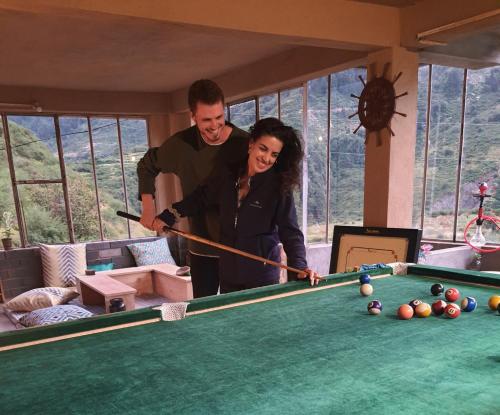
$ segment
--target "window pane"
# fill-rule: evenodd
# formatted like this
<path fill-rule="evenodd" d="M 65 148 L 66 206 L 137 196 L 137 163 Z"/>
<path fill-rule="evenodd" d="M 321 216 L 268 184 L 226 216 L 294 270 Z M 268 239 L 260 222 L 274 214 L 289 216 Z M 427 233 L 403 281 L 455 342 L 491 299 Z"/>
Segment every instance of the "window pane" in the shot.
<path fill-rule="evenodd" d="M 294 128 L 303 134 L 303 87 L 292 89 L 280 92 L 281 96 L 281 111 L 280 118 L 285 124 Z M 294 191 L 294 196 L 299 226 L 302 228 L 302 212 L 303 200 L 302 187 Z"/>
<path fill-rule="evenodd" d="M 140 217 L 141 211 L 141 205 L 138 199 L 138 180 L 136 171 L 137 163 L 148 149 L 148 134 L 146 121 L 142 119 L 120 119 L 120 125 L 124 166 L 125 179 L 127 192 L 128 204 L 128 208 L 129 212 Z M 156 233 L 148 230 L 138 223 L 130 221 L 131 237 L 152 236 L 156 235 Z"/>
<path fill-rule="evenodd" d="M 251 126 L 256 123 L 256 118 L 255 101 L 254 99 L 241 103 L 230 105 L 230 122 L 243 130 L 248 131 Z"/>
<path fill-rule="evenodd" d="M 484 212 L 487 216 L 497 216 L 500 211 L 500 200 L 498 190 L 500 182 L 500 68 L 488 68 L 468 72 L 463 153 L 462 164 L 457 240 L 461 240 L 466 223 L 476 217 L 479 203 L 479 199 L 472 196 L 473 193 L 478 193 L 478 183 L 486 181 L 491 189 L 486 193 L 492 194 L 493 197 L 485 199 Z M 483 233 L 487 242 L 500 243 L 500 234 L 489 221 L 483 223 Z M 472 225 L 470 230 L 469 237 L 473 234 L 476 225 Z"/>
<path fill-rule="evenodd" d="M 17 180 L 54 179 L 60 179 L 61 177 L 55 133 L 54 121 L 53 117 L 32 116 L 8 116 L 8 125 Z"/>
<path fill-rule="evenodd" d="M 279 118 L 278 109 L 278 94 L 277 93 L 273 94 L 259 97 L 259 115 L 260 119 L 270 117 Z"/>
<path fill-rule="evenodd" d="M 429 143 L 429 155 L 427 175 L 426 203 L 423 236 L 429 238 L 447 239 L 451 240 L 453 236 L 454 211 L 459 150 L 463 69 L 438 66 L 433 66 Z"/>
<path fill-rule="evenodd" d="M 307 239 L 308 243 L 323 242 L 326 240 L 326 200 L 327 188 L 326 167 L 327 159 L 326 155 L 327 141 L 328 117 L 328 77 L 325 77 L 308 82 L 308 97 L 307 101 L 308 105 L 307 120 L 307 165 L 308 171 L 307 222 L 308 226 Z"/>
<path fill-rule="evenodd" d="M 417 120 L 416 143 L 415 153 L 414 176 L 414 193 L 412 223 L 414 227 L 421 228 L 421 209 L 423 194 L 423 182 L 425 163 L 425 142 L 426 122 L 427 108 L 428 86 L 429 66 L 427 65 L 419 67 L 418 78 Z"/>
<path fill-rule="evenodd" d="M 116 215 L 117 210 L 125 210 L 124 195 L 117 130 L 117 124 L 115 119 L 107 118 L 92 118 L 91 123 L 95 162 L 103 229 L 105 239 L 109 239 L 128 238 L 127 220 Z"/>
<path fill-rule="evenodd" d="M 66 169 L 68 188 L 75 238 L 76 241 L 91 241 L 100 239 L 99 223 L 94 180 L 90 147 L 87 118 L 81 117 L 60 117 L 59 120 L 64 159 Z"/>
<path fill-rule="evenodd" d="M 27 231 L 27 239 L 29 244 L 42 243 L 69 243 L 69 239 L 62 184 L 43 184 L 41 185 L 20 185 L 18 188 L 22 212 Z"/>
<path fill-rule="evenodd" d="M 331 230 L 329 238 L 333 235 L 333 228 L 335 224 L 362 226 L 363 222 L 364 170 L 365 160 L 365 131 L 362 126 L 354 135 L 353 131 L 359 126 L 359 120 L 356 116 L 349 120 L 348 116 L 357 112 L 358 101 L 350 97 L 351 93 L 360 96 L 363 86 L 358 77 L 360 76 L 366 79 L 366 71 L 363 67 L 332 74 L 330 141 L 330 216 Z"/>
<path fill-rule="evenodd" d="M 6 147 L 2 125 L 0 123 L 0 205 L 0 232 L 2 238 L 10 236 L 13 241 L 13 246 L 21 246 L 20 241 L 16 214 L 12 190 Z M 4 215 L 9 216 L 13 220 L 10 227 L 12 234 L 10 235 L 5 232 L 8 227 L 9 223 L 6 223 Z"/>

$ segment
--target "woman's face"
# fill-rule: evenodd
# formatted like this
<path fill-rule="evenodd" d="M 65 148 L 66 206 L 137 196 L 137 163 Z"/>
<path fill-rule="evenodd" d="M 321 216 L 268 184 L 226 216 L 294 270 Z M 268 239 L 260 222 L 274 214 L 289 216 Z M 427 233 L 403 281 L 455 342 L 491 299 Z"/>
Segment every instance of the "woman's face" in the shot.
<path fill-rule="evenodd" d="M 280 140 L 273 136 L 263 135 L 255 141 L 250 142 L 249 148 L 248 167 L 248 174 L 251 176 L 257 173 L 262 173 L 270 169 L 274 164 L 283 147 L 283 144 Z"/>

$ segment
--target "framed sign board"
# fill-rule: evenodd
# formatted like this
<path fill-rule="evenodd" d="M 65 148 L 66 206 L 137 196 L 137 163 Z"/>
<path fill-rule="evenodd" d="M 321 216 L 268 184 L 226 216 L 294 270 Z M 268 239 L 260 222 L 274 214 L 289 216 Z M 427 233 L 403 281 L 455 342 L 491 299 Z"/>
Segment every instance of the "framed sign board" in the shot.
<path fill-rule="evenodd" d="M 331 259 L 330 264 L 330 273 L 346 272 L 350 269 L 365 264 L 387 263 L 398 262 L 411 262 L 416 263 L 417 261 L 422 231 L 418 229 L 370 227 L 339 226 L 335 226 L 333 235 Z"/>

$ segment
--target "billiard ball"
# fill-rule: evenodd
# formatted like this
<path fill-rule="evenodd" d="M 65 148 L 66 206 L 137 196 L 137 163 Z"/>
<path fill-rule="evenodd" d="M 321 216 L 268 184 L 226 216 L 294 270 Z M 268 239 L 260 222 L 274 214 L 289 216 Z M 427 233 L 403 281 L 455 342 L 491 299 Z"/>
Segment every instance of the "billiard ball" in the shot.
<path fill-rule="evenodd" d="M 436 316 L 439 316 L 443 314 L 447 305 L 447 303 L 443 300 L 438 300 L 432 304 L 432 310 Z"/>
<path fill-rule="evenodd" d="M 373 293 L 373 289 L 372 285 L 368 284 L 362 284 L 360 288 L 360 293 L 364 296 L 369 296 Z"/>
<path fill-rule="evenodd" d="M 500 303 L 497 308 L 498 313 L 500 314 Z"/>
<path fill-rule="evenodd" d="M 400 319 L 407 320 L 412 318 L 414 314 L 414 310 L 411 306 L 407 304 L 402 304 L 398 309 L 397 314 L 399 318 Z"/>
<path fill-rule="evenodd" d="M 446 307 L 445 310 L 445 314 L 448 318 L 452 318 L 453 319 L 458 317 L 461 313 L 460 307 L 457 305 L 453 303 L 449 303 Z"/>
<path fill-rule="evenodd" d="M 417 305 L 415 309 L 415 313 L 418 317 L 422 317 L 423 318 L 428 317 L 431 313 L 431 307 L 429 304 L 425 303 L 422 302 L 421 304 Z"/>
<path fill-rule="evenodd" d="M 377 315 L 380 314 L 383 308 L 382 304 L 380 300 L 373 300 L 368 303 L 367 309 L 369 313 L 373 315 Z"/>
<path fill-rule="evenodd" d="M 362 274 L 361 276 L 360 274 L 359 280 L 361 284 L 369 284 L 371 280 L 370 276 L 367 274 Z"/>
<path fill-rule="evenodd" d="M 432 295 L 437 296 L 441 295 L 444 291 L 444 287 L 442 284 L 436 283 L 438 284 L 433 284 L 431 287 L 431 291 Z"/>
<path fill-rule="evenodd" d="M 418 305 L 422 303 L 423 302 L 419 299 L 415 299 L 411 301 L 410 300 L 409 305 L 414 309 L 415 311 L 415 309 Z"/>
<path fill-rule="evenodd" d="M 457 301 L 460 296 L 458 289 L 454 288 L 450 288 L 446 290 L 445 294 L 445 298 L 449 301 Z"/>
<path fill-rule="evenodd" d="M 471 312 L 475 310 L 477 306 L 477 302 L 475 298 L 471 297 L 467 296 L 469 297 L 465 297 L 461 302 L 461 309 L 466 312 Z"/>
<path fill-rule="evenodd" d="M 500 295 L 494 295 L 489 298 L 488 305 L 491 310 L 497 310 L 497 309 L 500 304 Z"/>

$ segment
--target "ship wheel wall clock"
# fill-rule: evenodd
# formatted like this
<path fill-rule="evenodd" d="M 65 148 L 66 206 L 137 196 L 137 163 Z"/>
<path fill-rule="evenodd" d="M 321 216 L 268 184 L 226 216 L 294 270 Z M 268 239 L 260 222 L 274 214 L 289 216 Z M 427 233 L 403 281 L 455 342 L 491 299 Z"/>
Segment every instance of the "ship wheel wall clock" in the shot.
<path fill-rule="evenodd" d="M 359 116 L 360 124 L 353 132 L 355 134 L 362 125 L 366 130 L 366 138 L 365 143 L 366 145 L 369 134 L 373 132 L 377 133 L 377 147 L 382 144 L 380 131 L 386 127 L 393 137 L 395 135 L 390 126 L 390 122 L 394 114 L 397 114 L 406 117 L 406 114 L 396 111 L 396 100 L 399 98 L 408 94 L 408 91 L 396 96 L 394 85 L 403 73 L 399 72 L 392 82 L 384 77 L 391 63 L 385 63 L 382 76 L 373 78 L 366 83 L 360 75 L 359 77 L 364 87 L 359 97 L 351 93 L 351 97 L 359 99 L 358 107 L 358 111 L 348 117 L 349 119 L 357 115 Z"/>

